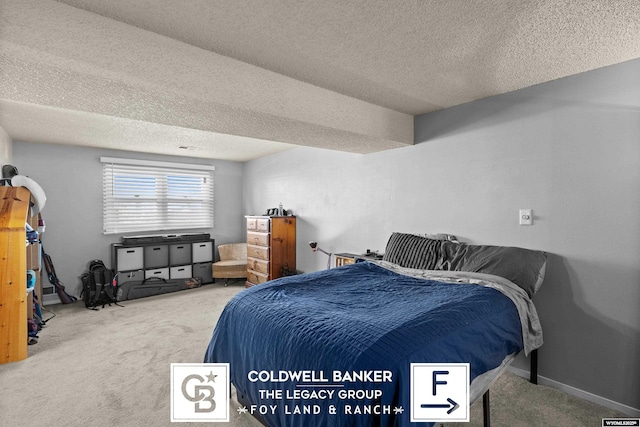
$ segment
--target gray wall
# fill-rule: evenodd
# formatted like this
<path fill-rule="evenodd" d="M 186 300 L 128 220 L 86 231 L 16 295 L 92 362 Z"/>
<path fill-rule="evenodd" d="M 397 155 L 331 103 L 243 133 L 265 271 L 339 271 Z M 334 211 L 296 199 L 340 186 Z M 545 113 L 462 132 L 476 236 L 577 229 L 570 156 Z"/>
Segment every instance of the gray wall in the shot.
<path fill-rule="evenodd" d="M 222 161 L 208 161 L 13 141 L 12 164 L 40 183 L 48 197 L 43 214 L 48 228 L 42 239 L 56 266 L 57 273 L 69 289 L 77 290 L 78 278 L 91 258 L 110 259 L 109 245 L 120 236 L 102 236 L 100 155 L 214 164 L 216 168 L 216 201 L 215 228 L 210 231 L 219 243 L 244 240 L 244 214 L 259 214 L 281 202 L 298 216 L 298 268 L 307 271 L 325 268 L 326 256 L 309 251 L 307 241 L 316 239 L 326 251 L 383 250 L 391 231 L 452 233 L 471 243 L 513 245 L 549 251 L 548 277 L 535 299 L 545 332 L 545 344 L 540 353 L 540 374 L 549 380 L 640 410 L 640 221 L 640 60 L 621 64 L 416 118 L 416 146 L 364 156 L 302 148 L 242 164 Z M 518 208 L 534 209 L 534 226 L 523 227 L 517 224 Z M 11 140 L 0 143 L 11 151 Z"/>
<path fill-rule="evenodd" d="M 179 230 L 174 232 L 206 232 L 216 239 L 216 245 L 229 242 L 246 241 L 241 194 L 243 190 L 242 164 L 237 162 L 202 160 L 198 159 L 155 155 L 59 145 L 30 143 L 14 141 L 13 148 L 14 163 L 21 174 L 30 176 L 42 186 L 48 198 L 42 214 L 47 226 L 42 238 L 45 251 L 52 257 L 57 275 L 71 293 L 79 296 L 81 288 L 79 277 L 87 267 L 88 262 L 93 259 L 103 259 L 107 265 L 111 265 L 110 243 L 120 242 L 121 235 L 102 235 L 102 164 L 99 159 L 103 156 L 134 158 L 214 165 L 214 184 L 215 206 L 213 229 Z M 172 231 L 163 231 L 158 234 L 166 234 Z M 154 234 L 152 231 L 138 234 Z"/>
<path fill-rule="evenodd" d="M 416 146 L 363 156 L 303 148 L 252 161 L 245 165 L 245 211 L 257 214 L 281 202 L 298 216 L 298 269 L 309 271 L 325 268 L 326 256 L 310 251 L 307 242 L 314 239 L 327 251 L 383 250 L 392 231 L 423 233 L 447 232 L 471 243 L 519 246 L 547 251 L 550 255 L 545 283 L 535 298 L 546 338 L 540 353 L 540 373 L 548 383 L 585 395 L 611 400 L 609 404 L 637 415 L 640 411 L 640 138 L 640 61 L 632 61 L 415 118 Z M 534 226 L 518 226 L 519 208 L 533 208 Z M 515 362 L 518 368 L 527 369 L 526 361 L 521 358 Z"/>

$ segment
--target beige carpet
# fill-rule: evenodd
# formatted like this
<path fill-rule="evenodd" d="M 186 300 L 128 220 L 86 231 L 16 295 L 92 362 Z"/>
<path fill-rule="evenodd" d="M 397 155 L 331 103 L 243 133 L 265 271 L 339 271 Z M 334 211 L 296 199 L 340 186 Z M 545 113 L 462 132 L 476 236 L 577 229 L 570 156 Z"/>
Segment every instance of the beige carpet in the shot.
<path fill-rule="evenodd" d="M 23 361 L 0 365 L 0 425 L 13 427 L 136 426 L 166 426 L 195 425 L 190 423 L 170 423 L 170 362 L 201 362 L 216 321 L 228 299 L 243 288 L 243 282 L 224 287 L 220 284 L 206 285 L 201 288 L 122 303 L 125 307 L 114 306 L 92 312 L 80 304 L 50 306 L 57 315 L 40 334 L 40 343 L 29 347 L 29 357 Z M 505 373 L 492 389 L 492 426 L 600 426 L 602 417 L 619 416 L 613 412 L 546 387 L 532 385 L 517 376 Z M 238 414 L 232 403 L 231 422 L 217 425 L 236 427 L 258 425 L 252 417 Z M 474 404 L 471 426 L 482 425 L 482 410 Z"/>

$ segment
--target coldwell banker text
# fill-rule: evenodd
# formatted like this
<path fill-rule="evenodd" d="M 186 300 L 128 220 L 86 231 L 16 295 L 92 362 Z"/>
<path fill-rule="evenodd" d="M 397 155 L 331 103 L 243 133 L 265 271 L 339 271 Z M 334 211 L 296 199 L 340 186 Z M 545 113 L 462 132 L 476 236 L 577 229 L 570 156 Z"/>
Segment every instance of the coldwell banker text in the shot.
<path fill-rule="evenodd" d="M 253 370 L 248 373 L 248 380 L 252 382 L 274 383 L 281 382 L 314 383 L 345 383 L 364 382 L 375 383 L 392 382 L 392 372 L 385 370 L 342 371 L 332 371 L 330 377 L 323 371 L 306 370 L 290 371 L 257 371 Z"/>
<path fill-rule="evenodd" d="M 264 384 L 265 388 L 259 390 L 260 400 L 267 400 L 261 404 L 255 404 L 240 408 L 239 411 L 264 415 L 279 412 L 285 415 L 317 415 L 323 412 L 329 416 L 339 414 L 358 415 L 402 413 L 403 407 L 383 403 L 383 387 L 374 384 L 393 383 L 393 372 L 386 370 L 333 371 L 299 370 L 251 370 L 247 375 L 249 382 Z M 277 384 L 273 390 L 267 384 Z"/>

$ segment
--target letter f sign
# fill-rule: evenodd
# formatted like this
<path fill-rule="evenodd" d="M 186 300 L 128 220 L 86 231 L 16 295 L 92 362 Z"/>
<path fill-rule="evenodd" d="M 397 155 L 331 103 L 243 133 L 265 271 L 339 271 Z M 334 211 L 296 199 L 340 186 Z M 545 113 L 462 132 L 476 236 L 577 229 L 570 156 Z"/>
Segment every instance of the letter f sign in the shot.
<path fill-rule="evenodd" d="M 448 381 L 438 381 L 437 378 L 438 375 L 448 375 L 450 371 L 433 371 L 432 374 L 433 384 L 432 388 L 433 396 L 436 396 L 436 386 L 439 385 L 446 385 Z"/>

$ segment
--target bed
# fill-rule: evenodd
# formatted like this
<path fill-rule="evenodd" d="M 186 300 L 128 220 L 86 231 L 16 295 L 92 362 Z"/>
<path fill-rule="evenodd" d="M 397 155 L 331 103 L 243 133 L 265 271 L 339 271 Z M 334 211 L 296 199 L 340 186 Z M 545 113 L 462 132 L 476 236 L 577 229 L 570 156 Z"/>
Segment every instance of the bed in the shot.
<path fill-rule="evenodd" d="M 486 395 L 490 386 L 520 352 L 529 355 L 542 345 L 542 330 L 531 298 L 543 282 L 546 259 L 544 252 L 512 247 L 468 245 L 450 241 L 402 233 L 392 233 L 382 261 L 357 263 L 329 270 L 281 278 L 242 291 L 229 301 L 216 326 L 203 361 L 211 363 L 231 363 L 230 379 L 236 389 L 239 402 L 267 426 L 322 426 L 326 425 L 381 426 L 429 425 L 411 422 L 410 381 L 412 363 L 469 363 L 469 402 Z M 488 416 L 488 400 L 485 400 L 485 416 Z"/>

